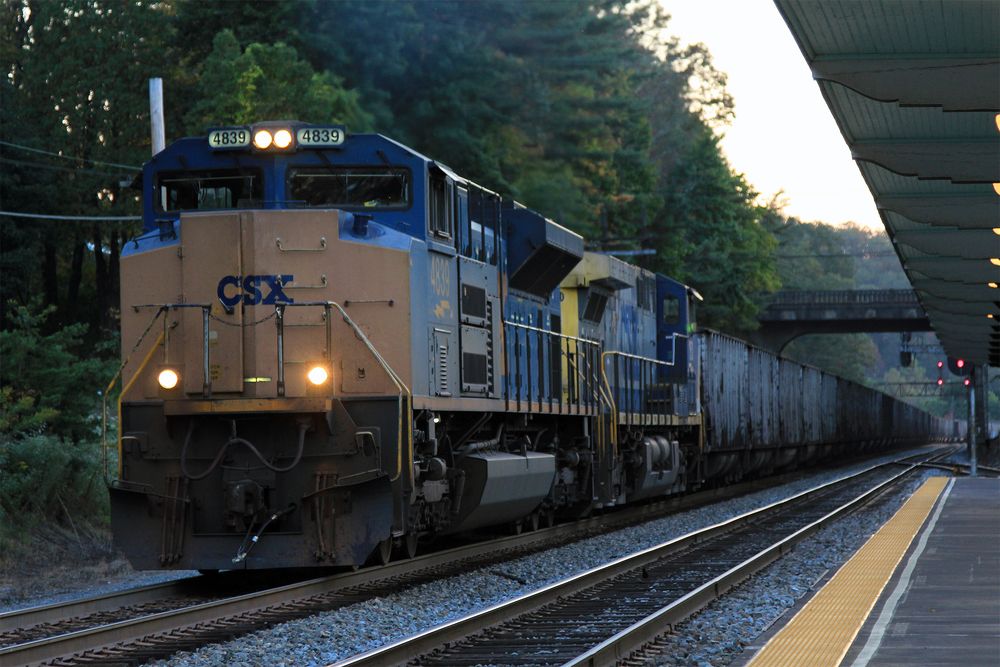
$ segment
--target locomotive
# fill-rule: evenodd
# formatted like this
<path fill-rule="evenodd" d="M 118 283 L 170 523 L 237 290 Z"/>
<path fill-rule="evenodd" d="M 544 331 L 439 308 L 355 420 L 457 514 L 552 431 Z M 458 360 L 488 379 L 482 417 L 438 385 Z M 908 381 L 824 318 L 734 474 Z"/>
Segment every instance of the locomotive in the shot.
<path fill-rule="evenodd" d="M 516 531 L 612 507 L 874 448 L 922 442 L 944 433 L 945 424 L 883 394 L 783 359 L 721 334 L 695 331 L 696 290 L 605 254 L 586 252 L 582 236 L 387 137 L 289 121 L 210 129 L 206 136 L 180 139 L 152 158 L 141 172 L 144 230 L 121 251 L 122 389 L 119 401 L 117 474 L 110 484 L 114 541 L 136 568 L 205 570 L 383 563 L 399 553 L 412 557 L 426 538 L 500 526 Z"/>

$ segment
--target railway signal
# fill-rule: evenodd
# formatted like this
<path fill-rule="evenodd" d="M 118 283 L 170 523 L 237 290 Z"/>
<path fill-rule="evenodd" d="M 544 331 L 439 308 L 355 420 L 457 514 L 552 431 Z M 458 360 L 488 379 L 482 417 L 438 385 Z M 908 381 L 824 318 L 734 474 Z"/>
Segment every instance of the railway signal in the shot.
<path fill-rule="evenodd" d="M 949 357 L 947 358 L 949 370 L 955 375 L 960 376 L 967 376 L 971 375 L 972 365 L 961 358 Z"/>

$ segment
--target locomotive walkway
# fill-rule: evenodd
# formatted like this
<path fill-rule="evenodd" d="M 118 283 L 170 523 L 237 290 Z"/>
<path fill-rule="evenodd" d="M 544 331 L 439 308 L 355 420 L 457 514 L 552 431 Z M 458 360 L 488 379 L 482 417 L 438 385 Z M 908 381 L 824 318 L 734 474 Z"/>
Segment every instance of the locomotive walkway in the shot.
<path fill-rule="evenodd" d="M 758 317 L 761 327 L 748 337 L 751 343 L 778 353 L 792 340 L 804 334 L 927 331 L 932 330 L 930 322 L 914 291 L 905 289 L 887 290 L 791 291 L 776 292 Z"/>

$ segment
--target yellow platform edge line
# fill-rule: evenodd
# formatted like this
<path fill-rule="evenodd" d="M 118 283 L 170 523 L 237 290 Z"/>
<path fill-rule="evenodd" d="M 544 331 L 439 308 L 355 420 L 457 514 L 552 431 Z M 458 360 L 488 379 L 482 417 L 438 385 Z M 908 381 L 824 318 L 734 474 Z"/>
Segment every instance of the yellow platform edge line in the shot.
<path fill-rule="evenodd" d="M 840 664 L 913 540 L 923 525 L 948 482 L 947 477 L 934 477 L 926 480 L 900 508 L 836 573 L 820 591 L 752 658 L 746 667 L 835 667 Z"/>

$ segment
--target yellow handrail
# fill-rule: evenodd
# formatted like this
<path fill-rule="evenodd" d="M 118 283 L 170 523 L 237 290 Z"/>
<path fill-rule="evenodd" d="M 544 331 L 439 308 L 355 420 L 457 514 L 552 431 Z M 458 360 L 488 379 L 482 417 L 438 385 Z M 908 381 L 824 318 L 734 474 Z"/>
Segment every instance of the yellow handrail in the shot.
<path fill-rule="evenodd" d="M 154 315 L 132 349 L 122 362 L 103 393 L 102 400 L 102 453 L 105 482 L 110 484 L 107 461 L 107 401 L 108 397 L 121 376 L 132 355 L 141 345 L 143 341 L 157 320 L 163 314 L 164 309 L 160 307 Z M 123 396 L 131 387 L 138 376 L 149 362 L 153 354 L 163 341 L 165 333 L 161 332 L 140 366 L 126 387 L 122 390 L 117 403 L 117 425 L 118 435 L 117 442 L 119 458 L 118 463 L 118 476 L 121 477 L 121 401 Z"/>
<path fill-rule="evenodd" d="M 399 393 L 398 399 L 400 419 L 397 443 L 401 445 L 403 441 L 403 420 L 406 424 L 407 461 L 412 461 L 413 456 L 412 429 L 412 421 L 408 414 L 412 405 L 412 393 L 400 376 L 396 373 L 367 337 L 357 324 L 353 321 L 340 304 L 331 301 L 326 303 L 339 311 L 344 321 L 354 330 L 355 334 L 366 346 L 396 386 Z M 397 469 L 395 475 L 389 479 L 394 482 L 400 478 L 403 468 L 403 459 L 402 446 L 397 446 Z M 403 404 L 405 394 L 406 405 L 405 412 Z"/>
<path fill-rule="evenodd" d="M 632 354 L 620 351 L 603 351 L 601 357 L 601 375 L 603 382 L 608 394 L 612 397 L 613 411 L 613 421 L 617 426 L 618 418 L 618 412 L 616 404 L 614 404 L 614 394 L 607 376 L 605 359 L 610 356 L 618 356 L 629 359 L 633 359 L 655 365 L 667 367 L 672 367 L 676 364 L 672 362 L 666 362 L 655 359 Z M 680 337 L 688 338 L 685 335 Z M 677 335 L 675 335 L 675 344 Z"/>

